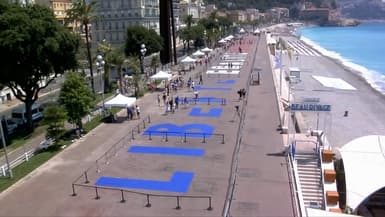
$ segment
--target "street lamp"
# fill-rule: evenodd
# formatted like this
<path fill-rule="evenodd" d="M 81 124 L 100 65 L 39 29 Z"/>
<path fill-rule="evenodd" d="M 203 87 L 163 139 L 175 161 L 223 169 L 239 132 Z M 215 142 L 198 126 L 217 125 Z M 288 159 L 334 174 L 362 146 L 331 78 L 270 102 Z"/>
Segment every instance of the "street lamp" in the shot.
<path fill-rule="evenodd" d="M 141 70 L 141 74 L 144 74 L 144 57 L 147 51 L 145 44 L 141 44 L 140 55 L 141 53 L 140 60 Z"/>
<path fill-rule="evenodd" d="M 103 109 L 104 111 L 104 103 L 105 105 L 104 98 L 104 81 L 103 77 L 104 78 L 101 72 L 102 72 L 102 70 L 105 64 L 105 62 L 102 55 L 98 54 L 96 58 L 96 64 L 97 74 L 99 74 L 100 78 L 100 84 L 102 97 Z"/>
<path fill-rule="evenodd" d="M 207 33 L 205 29 L 204 32 L 204 45 L 207 46 Z"/>
<path fill-rule="evenodd" d="M 0 121 L 0 133 L 1 139 L 3 146 L 4 153 L 7 165 L 7 167 L 10 179 L 11 178 L 13 178 L 12 167 L 11 169 L 10 165 L 7 152 L 6 147 L 6 142 L 5 140 L 3 128 L 2 121 Z"/>

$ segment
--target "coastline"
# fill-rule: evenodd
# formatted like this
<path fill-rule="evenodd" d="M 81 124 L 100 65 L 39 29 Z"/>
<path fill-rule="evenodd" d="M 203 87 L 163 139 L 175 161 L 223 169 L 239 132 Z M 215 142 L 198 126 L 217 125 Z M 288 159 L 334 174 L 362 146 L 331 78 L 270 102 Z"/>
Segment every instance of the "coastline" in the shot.
<path fill-rule="evenodd" d="M 385 95 L 375 88 L 362 76 L 362 72 L 346 66 L 338 59 L 323 54 L 304 41 L 294 34 L 288 35 L 291 29 L 286 27 L 286 33 L 282 34 L 272 31 L 277 37 L 281 37 L 286 41 L 298 41 L 320 55 L 310 55 L 300 54 L 299 60 L 289 60 L 288 55 L 283 55 L 283 64 L 286 65 L 284 69 L 286 71 L 290 67 L 297 66 L 304 71 L 301 74 L 301 81 L 293 90 L 292 94 L 294 100 L 299 100 L 310 97 L 320 99 L 320 104 L 328 104 L 332 106 L 332 111 L 329 113 L 321 113 L 319 120 L 317 113 L 301 112 L 295 115 L 302 117 L 298 121 L 300 132 L 306 132 L 310 129 L 322 129 L 327 137 L 330 144 L 333 149 L 341 147 L 352 140 L 363 136 L 372 135 L 383 135 L 385 131 L 385 123 L 382 122 L 385 120 L 385 113 L 381 112 L 385 109 Z M 312 76 L 320 76 L 340 79 L 355 87 L 356 90 L 345 90 L 324 86 Z M 343 116 L 347 110 L 349 115 Z"/>
<path fill-rule="evenodd" d="M 346 58 L 339 53 L 335 51 L 326 49 L 317 43 L 299 33 L 297 30 L 293 32 L 292 30 L 287 30 L 290 32 L 302 42 L 309 47 L 315 50 L 325 57 L 335 62 L 348 71 L 352 74 L 357 76 L 364 81 L 372 88 L 377 92 L 385 97 L 385 81 L 383 81 L 384 74 L 375 70 L 366 67 Z M 385 23 L 385 20 L 360 20 L 361 24 L 376 23 Z M 304 25 L 300 28 L 318 27 L 322 26 L 306 23 L 308 24 L 304 23 Z"/>

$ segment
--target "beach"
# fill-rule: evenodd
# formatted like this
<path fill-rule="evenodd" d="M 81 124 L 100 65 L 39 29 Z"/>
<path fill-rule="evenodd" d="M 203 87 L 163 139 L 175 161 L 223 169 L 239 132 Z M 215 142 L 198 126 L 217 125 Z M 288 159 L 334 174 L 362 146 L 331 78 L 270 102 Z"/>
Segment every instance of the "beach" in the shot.
<path fill-rule="evenodd" d="M 293 94 L 293 101 L 300 102 L 307 98 L 318 98 L 321 104 L 326 104 L 331 105 L 331 112 L 300 112 L 301 120 L 298 124 L 301 132 L 305 133 L 311 130 L 322 130 L 326 135 L 330 143 L 333 148 L 339 148 L 353 139 L 368 135 L 380 135 L 385 133 L 385 116 L 384 112 L 385 106 L 385 96 L 376 90 L 361 76 L 361 72 L 355 71 L 345 66 L 339 61 L 322 55 L 308 44 L 294 36 L 289 36 L 286 34 L 276 36 L 281 37 L 287 42 L 294 44 L 301 44 L 302 48 L 302 52 L 298 52 L 298 58 L 294 57 L 290 59 L 287 54 L 283 54 L 283 71 L 287 73 L 290 67 L 298 67 L 301 71 L 301 81 L 297 84 L 292 85 L 291 93 Z M 349 90 L 330 87 L 325 86 L 316 80 L 313 76 L 341 79 L 355 88 L 355 90 Z M 291 32 L 288 28 L 286 32 Z M 309 50 L 305 53 L 303 50 Z M 317 53 L 320 55 L 313 55 Z"/>

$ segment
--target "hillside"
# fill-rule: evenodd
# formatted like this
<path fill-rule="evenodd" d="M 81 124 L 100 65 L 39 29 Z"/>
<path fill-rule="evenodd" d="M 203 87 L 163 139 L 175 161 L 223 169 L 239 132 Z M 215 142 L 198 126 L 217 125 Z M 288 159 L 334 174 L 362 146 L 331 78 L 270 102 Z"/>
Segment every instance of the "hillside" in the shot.
<path fill-rule="evenodd" d="M 349 18 L 362 19 L 366 20 L 369 19 L 385 19 L 385 1 L 383 0 L 338 0 L 338 4 L 342 15 L 345 17 Z"/>

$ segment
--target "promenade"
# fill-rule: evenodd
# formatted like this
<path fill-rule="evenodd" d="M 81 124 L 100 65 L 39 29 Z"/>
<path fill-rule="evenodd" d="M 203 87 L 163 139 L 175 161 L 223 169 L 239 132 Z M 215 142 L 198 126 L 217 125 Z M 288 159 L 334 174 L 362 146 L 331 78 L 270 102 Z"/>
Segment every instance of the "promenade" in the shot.
<path fill-rule="evenodd" d="M 165 113 L 165 107 L 157 104 L 157 92 L 142 97 L 137 103 L 141 108 L 141 119 L 111 124 L 102 124 L 0 195 L 1 212 L 0 216 L 152 216 L 222 216 L 226 210 L 230 216 L 293 216 L 293 208 L 285 158 L 282 154 L 283 146 L 282 135 L 276 130 L 279 123 L 278 106 L 265 37 L 246 36 L 242 45 L 236 44 L 229 48 L 229 52 L 237 53 L 239 47 L 248 54 L 239 75 L 203 75 L 203 83 L 199 92 L 199 97 L 213 97 L 226 100 L 226 104 L 199 102 L 195 104 L 193 100 L 187 107 L 182 106 L 173 113 Z M 154 190 L 132 190 L 147 194 L 169 196 L 165 197 L 151 196 L 151 207 L 144 207 L 148 202 L 145 196 L 132 193 L 124 193 L 125 202 L 121 203 L 121 192 L 101 189 L 97 192 L 100 197 L 96 201 L 94 188 L 75 187 L 76 196 L 72 196 L 73 190 L 70 185 L 80 176 L 78 183 L 90 181 L 89 186 L 93 185 L 102 177 L 132 177 L 144 180 L 169 180 L 171 175 L 181 171 L 187 171 L 194 176 L 186 191 L 182 193 L 168 192 L 161 192 Z M 154 127 L 161 128 L 162 124 L 177 126 L 187 126 L 193 124 L 199 128 L 203 126 L 210 126 L 215 135 L 208 137 L 192 137 L 183 142 L 183 137 L 177 136 L 166 137 L 153 135 L 151 140 L 142 131 Z M 203 155 L 194 157 L 148 154 L 135 154 L 128 151 L 132 146 L 186 148 L 203 151 Z M 249 72 L 256 67 L 261 68 L 261 84 L 248 87 Z M 116 150 L 112 156 L 95 165 L 95 161 L 118 142 L 122 144 L 120 149 Z M 177 210 L 175 195 L 190 196 L 207 196 L 212 198 L 210 209 L 206 199 L 182 197 Z M 193 92 L 186 88 L 171 95 L 182 97 L 194 97 Z M 246 99 L 240 100 L 237 91 L 243 87 L 247 90 Z M 201 116 L 213 110 L 220 111 L 215 115 Z M 242 113 L 239 117 L 234 106 L 239 106 Z M 137 126 L 145 123 L 147 127 L 138 130 Z M 133 130 L 142 132 L 135 134 L 134 141 L 131 135 Z M 122 110 L 118 115 L 124 117 L 126 112 Z M 86 178 L 82 174 L 89 168 Z M 151 119 L 151 123 L 146 122 L 148 115 Z M 193 110 L 202 115 L 193 115 Z M 193 80 L 198 81 L 196 76 L 192 76 Z"/>

